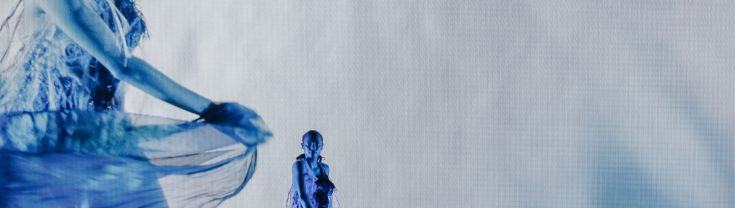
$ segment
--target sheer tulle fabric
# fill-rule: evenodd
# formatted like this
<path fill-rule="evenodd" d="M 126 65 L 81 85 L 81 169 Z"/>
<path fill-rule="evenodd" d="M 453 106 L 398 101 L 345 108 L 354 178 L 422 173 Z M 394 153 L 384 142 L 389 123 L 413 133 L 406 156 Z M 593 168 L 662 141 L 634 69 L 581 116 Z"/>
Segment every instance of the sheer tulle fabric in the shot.
<path fill-rule="evenodd" d="M 142 115 L 123 113 L 121 107 L 122 97 L 118 87 L 119 81 L 89 54 L 85 52 L 48 19 L 28 16 L 22 0 L 12 9 L 13 13 L 0 24 L 0 131 L 0 207 L 213 207 L 242 190 L 254 172 L 256 161 L 256 148 L 222 133 L 228 126 L 217 126 L 200 122 L 187 122 Z M 145 33 L 145 25 L 132 0 L 79 0 L 90 10 L 96 12 L 118 37 L 116 43 L 128 54 Z M 265 127 L 254 126 L 239 136 L 263 138 L 271 136 Z"/>
<path fill-rule="evenodd" d="M 238 193 L 253 175 L 256 163 L 256 149 L 242 144 L 217 130 L 213 125 L 197 122 L 185 122 L 149 116 L 128 114 L 116 111 L 62 111 L 58 112 L 5 114 L 0 119 L 0 143 L 3 147 L 0 153 L 0 202 L 6 207 L 49 207 L 87 206 L 94 207 L 211 207 Z"/>

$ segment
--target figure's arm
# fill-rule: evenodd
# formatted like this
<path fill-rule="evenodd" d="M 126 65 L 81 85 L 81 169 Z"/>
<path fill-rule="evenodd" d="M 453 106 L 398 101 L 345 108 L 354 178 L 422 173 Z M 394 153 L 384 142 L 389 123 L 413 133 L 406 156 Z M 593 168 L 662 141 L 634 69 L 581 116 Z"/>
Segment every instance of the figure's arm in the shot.
<path fill-rule="evenodd" d="M 110 70 L 113 76 L 129 83 L 145 92 L 166 102 L 193 113 L 201 114 L 212 102 L 208 99 L 178 84 L 143 60 L 136 57 L 129 57 L 126 64 L 124 49 L 116 44 L 116 36 L 99 16 L 85 7 L 82 2 L 75 0 L 39 0 L 32 3 L 44 13 L 68 36 Z"/>
<path fill-rule="evenodd" d="M 328 177 L 329 175 L 329 167 L 326 163 L 322 163 L 322 169 L 325 173 Z"/>
<path fill-rule="evenodd" d="M 293 164 L 292 169 L 292 174 L 293 178 L 292 179 L 293 183 L 292 186 L 298 190 L 299 196 L 300 199 L 298 203 L 305 207 L 310 208 L 311 204 L 309 203 L 309 199 L 306 193 L 307 193 L 304 182 L 303 174 L 303 169 L 301 165 L 300 166 L 300 161 L 297 161 Z"/>

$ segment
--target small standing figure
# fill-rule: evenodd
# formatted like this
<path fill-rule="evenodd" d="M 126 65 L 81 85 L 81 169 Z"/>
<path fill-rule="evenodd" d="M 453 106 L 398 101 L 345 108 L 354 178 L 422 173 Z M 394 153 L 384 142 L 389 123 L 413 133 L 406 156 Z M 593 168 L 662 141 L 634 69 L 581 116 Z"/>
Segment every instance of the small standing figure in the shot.
<path fill-rule="evenodd" d="M 329 171 L 329 166 L 323 162 L 320 153 L 323 147 L 323 139 L 321 134 L 313 129 L 303 134 L 301 146 L 305 153 L 297 157 L 295 162 L 292 167 L 292 171 L 293 179 L 291 191 L 291 202 L 289 206 L 292 208 L 332 208 L 331 200 L 335 185 L 328 179 Z"/>

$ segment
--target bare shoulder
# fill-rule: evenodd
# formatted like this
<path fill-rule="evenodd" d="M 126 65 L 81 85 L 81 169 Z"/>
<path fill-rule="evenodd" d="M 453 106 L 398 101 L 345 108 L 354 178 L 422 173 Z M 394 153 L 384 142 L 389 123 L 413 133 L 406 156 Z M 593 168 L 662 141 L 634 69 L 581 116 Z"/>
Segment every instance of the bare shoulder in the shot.
<path fill-rule="evenodd" d="M 299 165 L 299 161 L 297 161 L 293 163 L 292 168 L 292 174 L 295 176 L 299 175 L 301 172 L 301 166 Z"/>
<path fill-rule="evenodd" d="M 297 160 L 292 164 L 292 169 L 296 169 L 300 167 L 300 162 L 301 161 Z"/>
<path fill-rule="evenodd" d="M 43 8 L 42 10 L 41 4 L 45 1 L 39 0 L 26 0 L 21 2 L 23 2 L 23 4 L 22 6 L 25 11 L 30 11 L 32 15 L 32 17 L 35 17 L 39 16 L 44 13 Z"/>
<path fill-rule="evenodd" d="M 329 167 L 326 163 L 322 163 L 320 164 L 322 169 L 328 174 L 329 174 Z"/>

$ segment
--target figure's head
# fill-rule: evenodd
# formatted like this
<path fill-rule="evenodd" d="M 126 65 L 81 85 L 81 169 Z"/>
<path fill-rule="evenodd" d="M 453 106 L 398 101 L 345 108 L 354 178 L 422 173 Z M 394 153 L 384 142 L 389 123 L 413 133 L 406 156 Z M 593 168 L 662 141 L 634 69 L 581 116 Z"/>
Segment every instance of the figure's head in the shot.
<path fill-rule="evenodd" d="M 323 142 L 322 135 L 318 132 L 314 130 L 311 130 L 307 132 L 302 136 L 302 141 L 301 146 L 304 151 L 304 155 L 308 158 L 319 157 L 323 146 Z"/>

